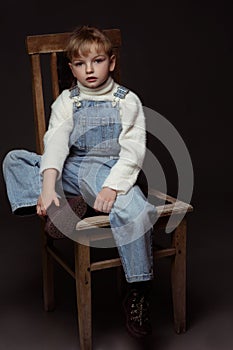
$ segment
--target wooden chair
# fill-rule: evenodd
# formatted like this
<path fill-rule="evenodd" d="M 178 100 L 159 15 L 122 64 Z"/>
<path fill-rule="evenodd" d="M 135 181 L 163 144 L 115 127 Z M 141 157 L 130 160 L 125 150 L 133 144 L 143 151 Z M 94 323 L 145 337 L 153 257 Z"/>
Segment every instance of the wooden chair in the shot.
<path fill-rule="evenodd" d="M 83 239 L 85 244 L 74 242 L 74 249 L 75 265 L 73 270 L 60 256 L 54 245 L 54 240 L 42 229 L 43 292 L 44 298 L 44 307 L 46 311 L 54 310 L 54 290 L 53 267 L 54 260 L 60 265 L 76 280 L 76 287 L 79 337 L 81 350 L 92 350 L 91 277 L 94 271 L 122 266 L 119 257 L 91 262 L 90 246 L 92 240 L 107 238 L 106 231 L 103 236 L 100 229 L 96 234 L 96 227 L 109 227 L 109 220 L 108 215 L 85 218 L 78 223 L 76 229 L 80 234 L 84 231 Z M 43 74 L 48 78 L 48 70 L 44 72 L 40 65 L 45 56 L 50 56 L 51 86 L 52 90 L 51 101 L 57 97 L 62 89 L 69 87 L 71 83 L 64 52 L 70 32 L 55 34 L 27 36 L 26 41 L 27 51 L 30 57 L 32 72 L 32 84 L 35 124 L 37 152 L 42 155 L 43 149 L 43 137 L 47 125 L 45 108 L 44 89 L 48 90 L 48 85 L 45 80 L 42 80 Z M 192 206 L 153 189 L 149 189 L 149 195 L 165 201 L 165 205 L 161 205 L 157 207 L 160 217 L 155 226 L 155 230 L 164 229 L 172 212 L 178 221 L 180 215 L 184 215 L 181 221 L 176 227 L 176 220 L 173 220 L 174 229 L 170 235 L 170 246 L 160 249 L 155 246 L 154 255 L 155 260 L 165 257 L 171 257 L 171 280 L 174 315 L 174 328 L 177 333 L 185 332 L 186 326 L 186 214 L 193 210 Z M 119 55 L 121 43 L 121 34 L 119 29 L 108 29 L 104 30 L 113 43 L 114 51 L 117 57 L 117 63 L 114 75 L 116 81 L 120 82 L 120 76 Z"/>

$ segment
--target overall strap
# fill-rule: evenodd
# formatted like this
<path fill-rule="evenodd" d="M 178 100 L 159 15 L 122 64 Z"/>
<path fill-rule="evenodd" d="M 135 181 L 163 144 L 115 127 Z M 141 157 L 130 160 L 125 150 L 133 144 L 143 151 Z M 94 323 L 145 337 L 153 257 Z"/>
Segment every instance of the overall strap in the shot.
<path fill-rule="evenodd" d="M 78 85 L 73 86 L 75 87 L 70 88 L 70 98 L 72 98 L 76 96 L 79 96 L 80 94 L 80 90 L 78 86 Z"/>
<path fill-rule="evenodd" d="M 77 107 L 80 107 L 81 106 L 81 102 L 79 100 L 80 90 L 78 86 L 78 85 L 75 86 L 70 89 L 70 96 L 69 96 L 72 100 L 73 98 L 73 100 Z"/>
<path fill-rule="evenodd" d="M 129 91 L 130 90 L 123 86 L 119 86 L 118 85 L 117 90 L 113 95 L 118 98 L 123 99 L 124 99 L 127 94 Z"/>

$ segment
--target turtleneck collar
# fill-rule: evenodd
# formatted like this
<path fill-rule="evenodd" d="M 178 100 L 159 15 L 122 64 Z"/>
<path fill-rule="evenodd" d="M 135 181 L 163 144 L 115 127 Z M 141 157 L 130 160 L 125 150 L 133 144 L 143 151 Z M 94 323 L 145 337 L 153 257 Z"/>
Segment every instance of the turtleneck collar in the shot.
<path fill-rule="evenodd" d="M 99 87 L 95 88 L 88 88 L 84 86 L 79 82 L 78 81 L 78 86 L 80 90 L 80 92 L 86 95 L 101 95 L 106 94 L 111 91 L 114 85 L 114 81 L 110 75 L 109 77 L 105 83 Z"/>

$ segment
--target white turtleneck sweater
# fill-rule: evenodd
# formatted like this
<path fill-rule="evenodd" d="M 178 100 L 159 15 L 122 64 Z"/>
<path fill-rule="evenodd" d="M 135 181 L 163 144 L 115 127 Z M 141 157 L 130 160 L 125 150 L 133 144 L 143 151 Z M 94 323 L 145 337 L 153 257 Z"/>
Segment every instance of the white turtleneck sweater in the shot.
<path fill-rule="evenodd" d="M 121 148 L 118 161 L 112 168 L 109 175 L 104 182 L 103 187 L 109 187 L 116 190 L 120 194 L 125 194 L 135 184 L 139 172 L 142 166 L 145 155 L 146 146 L 145 119 L 141 102 L 137 95 L 130 90 L 125 98 L 119 100 L 120 108 L 120 113 L 122 125 L 122 130 L 119 137 L 119 143 Z M 42 174 L 45 169 L 52 168 L 58 170 L 58 180 L 61 176 L 63 167 L 66 159 L 69 153 L 69 138 L 73 128 L 73 100 L 70 96 L 70 91 L 66 88 L 58 97 L 51 106 L 51 114 L 48 129 L 44 136 L 44 152 L 41 159 L 40 173 Z M 80 91 L 79 100 L 113 101 L 113 94 L 119 85 L 110 77 L 104 85 L 95 89 L 90 89 L 78 83 Z"/>

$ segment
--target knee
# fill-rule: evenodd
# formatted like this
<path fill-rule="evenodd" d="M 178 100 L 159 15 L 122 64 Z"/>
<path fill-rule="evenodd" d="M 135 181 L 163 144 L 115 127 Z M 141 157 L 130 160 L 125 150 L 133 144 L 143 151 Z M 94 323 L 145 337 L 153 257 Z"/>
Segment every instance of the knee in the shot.
<path fill-rule="evenodd" d="M 17 150 L 12 150 L 8 152 L 4 158 L 2 163 L 3 171 L 4 172 L 11 167 L 19 164 L 20 160 L 25 159 L 26 156 L 27 158 L 26 154 L 30 153 L 29 152 L 25 150 L 20 150 L 21 149 Z"/>
<path fill-rule="evenodd" d="M 112 211 L 112 215 L 115 215 L 125 222 L 132 222 L 132 220 L 136 222 L 136 220 L 141 220 L 149 215 L 154 214 L 155 210 L 155 207 L 149 203 L 139 187 L 135 186 L 125 195 L 118 196 Z"/>
<path fill-rule="evenodd" d="M 3 160 L 3 166 L 4 168 L 7 164 L 7 166 L 13 162 L 14 162 L 21 157 L 20 156 L 20 155 L 22 151 L 20 150 L 12 150 L 8 152 Z"/>

